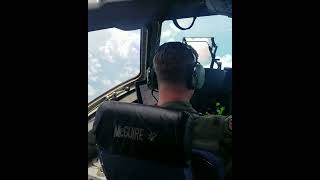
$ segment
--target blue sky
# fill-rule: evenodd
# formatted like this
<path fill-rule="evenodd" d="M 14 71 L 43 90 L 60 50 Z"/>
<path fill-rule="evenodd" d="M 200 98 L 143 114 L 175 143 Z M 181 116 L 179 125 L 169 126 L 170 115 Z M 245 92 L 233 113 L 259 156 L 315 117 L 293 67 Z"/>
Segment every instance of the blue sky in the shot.
<path fill-rule="evenodd" d="M 138 75 L 140 67 L 140 30 L 130 31 L 124 31 L 113 28 L 109 29 L 91 32 L 88 33 L 88 102 L 114 86 Z M 165 21 L 162 26 L 161 43 L 172 41 L 180 41 L 181 43 L 183 37 L 193 36 L 198 37 L 215 37 L 215 41 L 218 46 L 217 57 L 221 59 L 223 66 L 232 66 L 232 19 L 224 16 L 210 16 L 206 17 L 201 17 L 197 18 L 194 25 L 190 30 L 182 31 L 175 27 L 172 21 Z M 209 67 L 210 63 L 210 56 L 208 52 L 207 45 L 203 43 L 193 43 L 192 45 L 197 51 L 199 55 L 199 60 L 205 67 Z M 183 27 L 187 27 L 191 23 L 192 19 L 184 19 L 177 22 Z"/>
<path fill-rule="evenodd" d="M 214 37 L 218 48 L 216 56 L 222 60 L 220 61 L 224 64 L 221 66 L 232 66 L 232 19 L 225 16 L 207 16 L 197 18 L 192 28 L 184 31 L 180 30 L 174 25 L 172 21 L 167 21 L 163 23 L 162 28 L 161 44 L 165 42 L 172 41 L 180 41 L 181 43 L 183 37 Z M 199 55 L 199 59 L 200 63 L 206 67 L 209 67 L 210 63 L 211 62 L 207 44 L 203 43 L 190 43 L 197 51 Z M 192 18 L 182 19 L 183 20 L 178 21 L 179 25 L 183 27 L 187 27 L 192 23 Z"/>

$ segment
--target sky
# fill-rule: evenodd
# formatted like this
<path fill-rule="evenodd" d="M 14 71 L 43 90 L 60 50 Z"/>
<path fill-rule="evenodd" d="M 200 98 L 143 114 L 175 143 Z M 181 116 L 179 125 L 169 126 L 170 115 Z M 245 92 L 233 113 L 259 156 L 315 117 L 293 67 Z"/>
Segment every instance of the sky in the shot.
<path fill-rule="evenodd" d="M 140 30 L 128 31 L 124 31 L 113 28 L 110 29 L 88 32 L 88 102 L 89 102 L 109 89 L 121 83 L 138 75 L 140 68 Z M 232 19 L 224 16 L 209 16 L 205 17 L 198 17 L 191 29 L 183 31 L 176 28 L 172 21 L 167 21 L 163 22 L 160 44 L 171 41 L 180 41 L 181 43 L 183 37 L 211 37 L 213 36 L 218 47 L 217 56 L 222 63 L 222 67 L 232 67 Z M 208 48 L 206 43 L 190 43 L 197 51 L 199 55 L 199 61 L 204 67 L 209 67 L 211 62 Z M 187 27 L 192 22 L 192 18 L 179 20 L 178 23 L 183 27 Z"/>
<path fill-rule="evenodd" d="M 100 95 L 109 89 L 119 84 L 124 81 L 134 77 L 139 74 L 140 66 L 140 30 L 130 31 L 123 31 L 113 28 L 111 29 L 96 31 L 92 33 L 88 33 L 88 102 Z"/>

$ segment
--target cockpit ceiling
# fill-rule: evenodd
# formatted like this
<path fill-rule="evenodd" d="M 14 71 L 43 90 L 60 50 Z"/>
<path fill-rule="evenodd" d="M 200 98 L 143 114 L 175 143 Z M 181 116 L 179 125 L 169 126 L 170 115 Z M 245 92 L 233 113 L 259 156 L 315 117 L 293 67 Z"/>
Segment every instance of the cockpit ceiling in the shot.
<path fill-rule="evenodd" d="M 232 17 L 232 9 L 231 0 L 107 0 L 103 2 L 95 3 L 99 0 L 88 0 L 88 31 L 92 31 L 97 30 L 115 27 L 124 30 L 133 30 L 141 28 L 146 24 L 155 20 L 165 20 L 198 16 L 215 15 L 223 15 Z"/>

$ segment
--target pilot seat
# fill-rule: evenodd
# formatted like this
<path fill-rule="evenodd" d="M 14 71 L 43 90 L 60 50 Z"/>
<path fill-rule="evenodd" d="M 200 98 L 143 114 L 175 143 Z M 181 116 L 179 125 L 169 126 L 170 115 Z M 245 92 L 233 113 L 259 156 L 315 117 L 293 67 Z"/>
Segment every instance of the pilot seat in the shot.
<path fill-rule="evenodd" d="M 222 162 L 213 153 L 197 149 L 192 149 L 192 123 L 195 119 L 193 115 L 187 112 L 180 112 L 166 109 L 159 107 L 113 101 L 105 101 L 97 111 L 94 129 L 98 151 L 98 156 L 102 165 L 104 173 L 108 180 L 198 180 L 215 179 L 222 180 L 224 175 Z"/>

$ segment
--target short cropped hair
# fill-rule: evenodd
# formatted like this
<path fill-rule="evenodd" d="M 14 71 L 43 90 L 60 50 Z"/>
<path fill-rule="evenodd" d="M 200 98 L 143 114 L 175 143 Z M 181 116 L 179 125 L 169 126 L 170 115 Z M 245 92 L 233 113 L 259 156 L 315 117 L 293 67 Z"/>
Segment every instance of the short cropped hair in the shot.
<path fill-rule="evenodd" d="M 154 69 L 157 76 L 158 83 L 179 84 L 186 84 L 188 78 L 192 72 L 192 67 L 196 61 L 195 56 L 198 56 L 196 52 L 192 47 L 187 45 L 180 42 L 169 42 L 160 46 L 157 51 L 153 59 Z"/>

